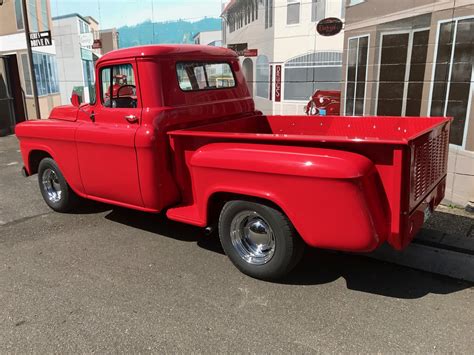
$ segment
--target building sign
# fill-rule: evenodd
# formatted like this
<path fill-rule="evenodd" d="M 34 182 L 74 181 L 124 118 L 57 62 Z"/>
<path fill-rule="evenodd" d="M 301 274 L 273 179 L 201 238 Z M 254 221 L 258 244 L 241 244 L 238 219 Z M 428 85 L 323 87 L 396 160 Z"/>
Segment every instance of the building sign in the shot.
<path fill-rule="evenodd" d="M 94 41 L 92 33 L 83 33 L 79 35 L 79 40 L 81 48 L 82 47 L 92 46 Z"/>
<path fill-rule="evenodd" d="M 93 56 L 91 51 L 83 48 L 81 48 L 81 59 L 88 61 L 92 61 L 93 60 Z"/>
<path fill-rule="evenodd" d="M 276 102 L 280 102 L 281 100 L 281 76 L 282 66 L 280 65 L 276 65 L 275 68 L 275 100 Z"/>
<path fill-rule="evenodd" d="M 340 19 L 333 17 L 329 17 L 331 18 L 326 18 L 319 21 L 316 28 L 318 33 L 323 36 L 333 36 L 337 34 L 341 31 L 343 27 L 343 23 Z"/>
<path fill-rule="evenodd" d="M 93 41 L 92 48 L 94 49 L 98 49 L 102 48 L 102 44 L 100 39 L 97 39 Z"/>
<path fill-rule="evenodd" d="M 247 49 L 243 51 L 243 55 L 246 57 L 257 57 L 258 55 L 258 49 Z"/>
<path fill-rule="evenodd" d="M 239 43 L 235 44 L 228 44 L 227 47 L 228 48 L 236 52 L 238 56 L 243 56 L 245 51 L 248 47 L 248 43 Z"/>
<path fill-rule="evenodd" d="M 51 32 L 51 31 L 47 30 L 49 31 L 36 32 L 32 32 L 29 34 L 31 47 L 48 46 L 52 45 Z"/>

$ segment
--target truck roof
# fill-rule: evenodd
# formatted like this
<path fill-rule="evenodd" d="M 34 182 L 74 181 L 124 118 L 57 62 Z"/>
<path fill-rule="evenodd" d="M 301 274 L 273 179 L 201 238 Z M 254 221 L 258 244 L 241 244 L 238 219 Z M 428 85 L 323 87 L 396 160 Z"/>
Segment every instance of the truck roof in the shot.
<path fill-rule="evenodd" d="M 110 60 L 126 58 L 141 57 L 166 57 L 180 55 L 178 56 L 183 56 L 183 59 L 191 59 L 194 57 L 198 58 L 207 57 L 237 57 L 237 54 L 232 50 L 226 48 L 213 46 L 185 44 L 177 44 L 175 45 L 151 45 L 131 47 L 112 51 L 102 56 L 98 61 L 98 63 Z"/>

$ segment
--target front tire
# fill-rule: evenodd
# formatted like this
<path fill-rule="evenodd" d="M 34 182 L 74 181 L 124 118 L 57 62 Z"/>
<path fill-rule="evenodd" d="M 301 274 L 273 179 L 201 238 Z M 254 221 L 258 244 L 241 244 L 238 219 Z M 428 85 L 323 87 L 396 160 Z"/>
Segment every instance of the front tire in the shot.
<path fill-rule="evenodd" d="M 38 174 L 38 180 L 41 193 L 47 205 L 56 212 L 67 212 L 72 210 L 77 204 L 78 200 L 78 196 L 75 194 L 67 183 L 62 173 L 54 160 L 50 158 L 45 158 L 39 163 Z"/>
<path fill-rule="evenodd" d="M 241 200 L 226 202 L 221 212 L 219 219 L 219 237 L 223 248 L 226 254 L 235 266 L 242 272 L 254 278 L 266 280 L 274 280 L 282 278 L 294 268 L 301 258 L 304 250 L 304 244 L 289 220 L 281 211 L 267 205 Z"/>

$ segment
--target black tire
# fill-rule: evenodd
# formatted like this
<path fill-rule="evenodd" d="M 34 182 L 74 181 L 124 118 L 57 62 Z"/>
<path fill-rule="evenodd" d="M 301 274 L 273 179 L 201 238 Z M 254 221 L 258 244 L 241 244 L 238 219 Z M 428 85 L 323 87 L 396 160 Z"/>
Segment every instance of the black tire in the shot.
<path fill-rule="evenodd" d="M 235 200 L 226 203 L 221 211 L 219 219 L 219 237 L 223 248 L 226 254 L 235 266 L 246 275 L 263 280 L 274 280 L 281 279 L 291 271 L 301 259 L 304 249 L 304 243 L 285 214 L 274 208 L 263 204 L 241 200 Z M 252 249 L 248 245 L 256 246 L 252 242 L 248 244 L 239 242 L 239 239 L 251 240 L 243 238 L 236 238 L 231 236 L 231 229 L 235 230 L 233 236 L 240 235 L 237 231 L 254 231 L 248 225 L 256 226 L 255 221 L 267 227 L 271 229 L 262 229 L 264 236 L 272 235 L 272 241 L 268 243 L 269 247 L 258 260 L 258 264 L 253 260 L 246 260 L 247 257 L 253 259 Z M 250 211 L 252 215 L 240 223 L 242 216 L 247 216 Z M 269 254 L 271 254 L 270 260 L 264 260 Z M 244 255 L 251 249 L 250 255 Z"/>
<path fill-rule="evenodd" d="M 50 158 L 45 158 L 39 163 L 38 176 L 39 187 L 44 200 L 49 207 L 55 211 L 60 212 L 68 212 L 78 205 L 79 198 L 73 191 L 67 183 L 59 168 L 54 160 Z M 53 185 L 51 180 L 54 180 L 54 187 L 47 189 L 48 182 L 43 181 L 49 181 L 49 185 Z"/>

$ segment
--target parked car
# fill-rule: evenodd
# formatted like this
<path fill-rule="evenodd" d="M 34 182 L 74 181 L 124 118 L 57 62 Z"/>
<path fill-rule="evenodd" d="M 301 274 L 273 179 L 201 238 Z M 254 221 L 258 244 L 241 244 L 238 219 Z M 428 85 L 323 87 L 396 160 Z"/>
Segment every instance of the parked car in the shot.
<path fill-rule="evenodd" d="M 96 102 L 81 105 L 73 98 L 73 104 L 54 108 L 48 119 L 20 123 L 16 128 L 24 164 L 24 175 L 38 174 L 39 187 L 46 203 L 56 212 L 72 211 L 81 197 L 152 213 L 165 212 L 169 219 L 202 227 L 209 231 L 217 229 L 224 251 L 237 268 L 248 275 L 262 279 L 278 279 L 288 273 L 300 260 L 304 246 L 367 253 L 387 242 L 397 250 L 406 247 L 443 197 L 445 192 L 450 119 L 441 117 L 345 117 L 269 116 L 257 111 L 250 95 L 236 53 L 225 48 L 188 45 L 162 45 L 122 49 L 105 54 L 96 63 Z M 127 87 L 132 87 L 134 95 L 119 96 L 120 88 L 109 93 L 111 72 L 128 72 Z M 206 72 L 217 72 L 232 78 L 226 87 L 217 87 L 207 82 Z"/>
<path fill-rule="evenodd" d="M 305 107 L 305 113 L 312 116 L 319 115 L 340 115 L 340 98 L 341 94 L 340 91 L 316 90 L 314 94 L 310 98 L 308 103 Z"/>

